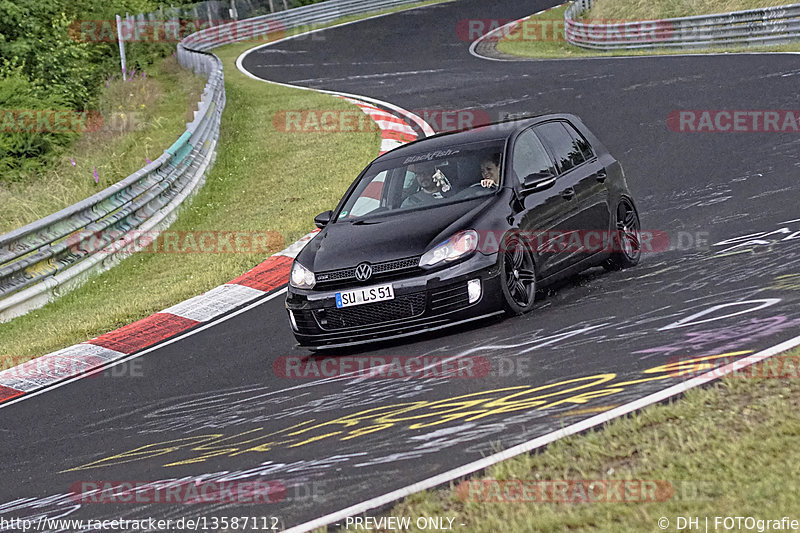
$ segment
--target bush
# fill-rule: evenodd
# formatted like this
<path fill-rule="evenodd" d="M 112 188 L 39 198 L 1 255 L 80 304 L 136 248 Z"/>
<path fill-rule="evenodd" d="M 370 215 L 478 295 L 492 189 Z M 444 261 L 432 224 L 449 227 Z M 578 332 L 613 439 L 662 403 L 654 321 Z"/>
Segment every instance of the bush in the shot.
<path fill-rule="evenodd" d="M 19 72 L 13 72 L 0 79 L 0 178 L 7 181 L 20 178 L 21 173 L 37 170 L 47 156 L 68 144 L 79 135 L 72 126 L 54 127 L 52 110 L 66 110 L 69 117 L 74 117 L 65 98 L 58 94 L 47 93 L 38 88 Z M 37 116 L 46 118 L 48 122 L 43 124 Z M 36 114 L 37 110 L 47 111 L 47 113 Z"/>
<path fill-rule="evenodd" d="M 25 76 L 32 85 L 37 95 L 58 95 L 61 101 L 76 109 L 83 109 L 89 105 L 96 90 L 100 72 L 98 61 L 105 53 L 89 43 L 81 43 L 70 38 L 68 31 L 71 20 L 66 13 L 55 11 L 49 2 L 17 4 L 0 0 L 0 57 L 6 58 L 0 68 L 0 79 L 12 74 Z"/>
<path fill-rule="evenodd" d="M 117 42 L 85 42 L 75 37 L 74 26 L 76 21 L 87 20 L 113 21 L 115 14 L 148 12 L 158 10 L 158 3 L 154 0 L 24 0 L 20 1 L 0 0 L 0 109 L 1 117 L 7 124 L 0 124 L 0 182 L 19 179 L 22 174 L 39 169 L 57 149 L 70 143 L 78 135 L 73 131 L 39 131 L 26 125 L 20 128 L 18 113 L 24 110 L 47 110 L 74 109 L 76 113 L 97 109 L 99 91 L 105 79 L 120 71 Z M 174 44 L 154 43 L 127 44 L 129 58 L 128 67 L 141 70 L 176 49 Z"/>

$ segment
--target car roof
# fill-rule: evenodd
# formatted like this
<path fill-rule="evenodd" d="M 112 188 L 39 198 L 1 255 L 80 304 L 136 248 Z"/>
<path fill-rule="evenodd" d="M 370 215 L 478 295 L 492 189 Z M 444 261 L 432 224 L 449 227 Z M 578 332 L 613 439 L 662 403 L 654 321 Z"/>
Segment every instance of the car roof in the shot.
<path fill-rule="evenodd" d="M 432 136 L 422 138 L 394 149 L 376 159 L 376 162 L 417 154 L 422 150 L 427 151 L 450 147 L 454 145 L 488 141 L 504 141 L 517 132 L 532 125 L 554 119 L 568 120 L 575 125 L 577 116 L 561 113 L 512 118 L 492 123 L 465 131 L 440 133 Z"/>

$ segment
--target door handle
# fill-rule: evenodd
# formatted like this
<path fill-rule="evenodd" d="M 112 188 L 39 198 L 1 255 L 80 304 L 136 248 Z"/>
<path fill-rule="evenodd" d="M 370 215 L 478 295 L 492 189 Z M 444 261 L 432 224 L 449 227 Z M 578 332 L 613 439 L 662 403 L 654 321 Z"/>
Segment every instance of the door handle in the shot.
<path fill-rule="evenodd" d="M 575 191 L 574 188 L 570 187 L 564 190 L 563 190 L 561 194 L 563 198 L 567 200 L 571 200 L 575 195 Z"/>
<path fill-rule="evenodd" d="M 602 183 L 606 180 L 607 176 L 607 172 L 604 168 L 599 170 L 598 170 L 596 174 L 596 178 L 598 182 Z"/>

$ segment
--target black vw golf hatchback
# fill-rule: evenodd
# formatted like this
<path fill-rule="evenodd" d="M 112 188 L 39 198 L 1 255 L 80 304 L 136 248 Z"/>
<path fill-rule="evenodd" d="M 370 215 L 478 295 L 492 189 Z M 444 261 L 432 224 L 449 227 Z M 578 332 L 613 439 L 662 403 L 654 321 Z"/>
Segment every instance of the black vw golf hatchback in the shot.
<path fill-rule="evenodd" d="M 621 166 L 576 115 L 556 114 L 499 123 L 467 131 L 436 135 L 396 148 L 373 161 L 357 178 L 334 210 L 319 214 L 314 221 L 321 231 L 301 250 L 292 267 L 286 302 L 291 328 L 301 347 L 331 348 L 430 331 L 500 313 L 521 314 L 533 308 L 536 291 L 544 285 L 597 264 L 613 270 L 636 265 L 641 254 L 639 217 Z"/>

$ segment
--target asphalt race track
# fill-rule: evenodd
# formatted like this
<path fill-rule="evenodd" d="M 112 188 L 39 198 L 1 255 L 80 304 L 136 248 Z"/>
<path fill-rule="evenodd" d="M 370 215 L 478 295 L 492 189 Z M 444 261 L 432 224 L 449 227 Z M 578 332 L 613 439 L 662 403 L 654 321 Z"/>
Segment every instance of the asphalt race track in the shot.
<path fill-rule="evenodd" d="M 623 164 L 646 230 L 665 232 L 670 238 L 670 248 L 644 255 L 639 267 L 611 274 L 595 268 L 540 295 L 534 311 L 522 317 L 491 321 L 390 345 L 381 345 L 345 355 L 469 357 L 481 370 L 478 376 L 374 379 L 288 377 L 273 363 L 280 357 L 312 356 L 294 346 L 280 294 L 240 314 L 106 370 L 102 377 L 82 379 L 1 408 L 0 427 L 6 444 L 0 452 L 4 472 L 0 500 L 2 515 L 83 518 L 165 518 L 227 516 L 275 516 L 280 528 L 295 526 L 443 473 L 491 454 L 584 420 L 689 379 L 674 363 L 691 358 L 724 354 L 736 359 L 796 338 L 800 319 L 800 185 L 800 139 L 796 133 L 688 133 L 669 130 L 666 118 L 675 110 L 773 110 L 796 109 L 800 55 L 744 55 L 549 61 L 494 62 L 473 57 L 455 29 L 462 19 L 519 18 L 549 6 L 542 2 L 466 0 L 434 5 L 320 32 L 317 37 L 289 40 L 250 53 L 243 62 L 244 68 L 263 79 L 378 98 L 410 110 L 483 110 L 495 119 L 506 113 L 570 112 L 579 115 Z M 268 480 L 286 489 L 277 502 L 257 505 L 226 501 L 204 505 L 152 502 L 93 503 L 69 496 L 86 482 L 216 478 L 227 470 L 229 480 Z M 321 366 L 332 355 L 309 358 Z"/>

